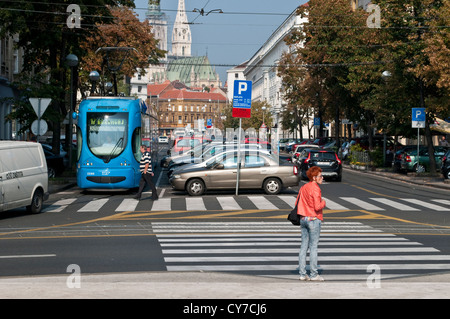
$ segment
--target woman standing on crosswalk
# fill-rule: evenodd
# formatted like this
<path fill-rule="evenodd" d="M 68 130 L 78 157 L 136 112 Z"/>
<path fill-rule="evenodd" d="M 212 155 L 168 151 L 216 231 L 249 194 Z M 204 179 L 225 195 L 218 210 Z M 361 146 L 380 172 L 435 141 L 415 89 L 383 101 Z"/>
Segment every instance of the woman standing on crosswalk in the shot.
<path fill-rule="evenodd" d="M 298 208 L 297 212 L 301 217 L 300 223 L 301 227 L 301 246 L 299 254 L 299 268 L 300 280 L 322 281 L 324 280 L 318 273 L 318 246 L 320 235 L 321 224 L 323 220 L 323 209 L 326 205 L 326 201 L 321 198 L 321 190 L 319 186 L 323 181 L 322 171 L 320 167 L 314 166 L 309 169 L 306 174 L 310 182 L 300 188 L 297 199 L 298 203 Z M 307 276 L 306 271 L 306 254 L 309 247 L 310 254 L 310 277 Z"/>

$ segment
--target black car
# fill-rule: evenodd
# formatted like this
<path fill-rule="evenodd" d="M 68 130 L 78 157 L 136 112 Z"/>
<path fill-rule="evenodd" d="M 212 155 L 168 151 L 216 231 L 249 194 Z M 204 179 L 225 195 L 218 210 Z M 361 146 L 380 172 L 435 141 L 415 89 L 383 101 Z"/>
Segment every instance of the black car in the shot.
<path fill-rule="evenodd" d="M 448 150 L 442 159 L 441 171 L 445 179 L 450 179 L 450 150 Z"/>
<path fill-rule="evenodd" d="M 44 152 L 46 159 L 48 171 L 48 176 L 49 178 L 53 178 L 59 175 L 63 172 L 65 168 L 64 163 L 64 157 L 61 155 L 57 155 L 48 150 L 44 148 Z"/>
<path fill-rule="evenodd" d="M 315 166 L 319 166 L 322 170 L 322 175 L 325 179 L 330 178 L 334 178 L 335 180 L 340 182 L 342 179 L 342 163 L 335 152 L 330 150 L 310 149 L 305 149 L 299 157 L 301 159 L 298 163 L 303 178 L 307 179 L 306 173 L 309 168 Z"/>

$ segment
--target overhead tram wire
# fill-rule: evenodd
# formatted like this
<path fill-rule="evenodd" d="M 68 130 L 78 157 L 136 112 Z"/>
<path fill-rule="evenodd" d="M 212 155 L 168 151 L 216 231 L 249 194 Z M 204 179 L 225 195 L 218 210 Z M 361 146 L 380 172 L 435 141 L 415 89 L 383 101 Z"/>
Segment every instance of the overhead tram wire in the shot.
<path fill-rule="evenodd" d="M 377 65 L 386 64 L 391 61 L 373 61 L 371 62 L 357 62 L 347 63 L 313 64 L 286 64 L 288 65 L 280 64 L 250 64 L 246 67 L 258 68 L 256 67 L 265 67 L 270 68 L 282 66 L 285 67 L 294 67 L 292 66 L 299 67 L 309 68 L 320 67 L 337 67 L 354 66 Z M 197 66 L 201 66 L 205 64 L 201 63 L 178 63 L 175 61 L 169 63 L 172 65 L 180 65 Z M 220 67 L 234 67 L 239 64 L 210 64 L 211 66 Z M 163 64 L 167 64 L 170 62 L 160 62 Z"/>

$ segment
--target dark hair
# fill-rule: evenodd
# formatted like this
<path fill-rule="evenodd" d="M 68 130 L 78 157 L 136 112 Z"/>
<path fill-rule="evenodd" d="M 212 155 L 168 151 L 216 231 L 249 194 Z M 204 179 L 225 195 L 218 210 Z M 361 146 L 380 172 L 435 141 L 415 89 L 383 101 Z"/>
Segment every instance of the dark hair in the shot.
<path fill-rule="evenodd" d="M 309 181 L 313 181 L 313 177 L 318 176 L 322 171 L 322 169 L 321 168 L 317 166 L 313 166 L 306 172 L 307 178 L 308 176 Z"/>

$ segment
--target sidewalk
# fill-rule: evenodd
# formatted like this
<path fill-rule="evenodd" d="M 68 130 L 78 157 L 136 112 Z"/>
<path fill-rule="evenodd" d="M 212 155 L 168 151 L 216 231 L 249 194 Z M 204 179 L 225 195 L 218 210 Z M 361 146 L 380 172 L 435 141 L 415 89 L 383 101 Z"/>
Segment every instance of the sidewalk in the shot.
<path fill-rule="evenodd" d="M 178 299 L 229 299 L 258 300 L 262 303 L 267 299 L 385 299 L 450 298 L 450 273 L 396 280 L 382 280 L 378 282 L 372 282 L 368 274 L 369 282 L 334 281 L 314 282 L 302 282 L 296 279 L 292 280 L 241 275 L 226 273 L 192 272 L 140 272 L 138 273 L 83 274 L 76 280 L 72 274 L 53 276 L 17 277 L 0 278 L 0 298 L 40 298 L 44 299 L 51 298 L 65 299 L 72 298 L 114 299 L 125 298 Z"/>

